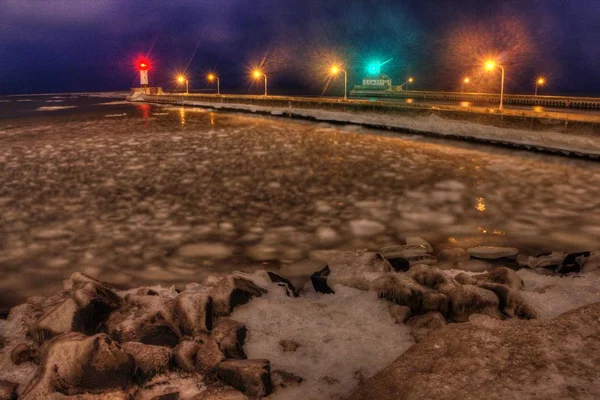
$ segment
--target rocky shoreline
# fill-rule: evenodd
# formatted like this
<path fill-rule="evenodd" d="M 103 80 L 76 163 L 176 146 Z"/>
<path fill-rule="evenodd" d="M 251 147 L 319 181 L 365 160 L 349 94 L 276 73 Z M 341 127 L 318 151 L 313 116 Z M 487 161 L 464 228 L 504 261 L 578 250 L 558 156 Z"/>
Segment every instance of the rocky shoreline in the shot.
<path fill-rule="evenodd" d="M 491 247 L 444 250 L 434 258 L 431 246 L 420 238 L 407 238 L 406 244 L 384 248 L 380 252 L 356 251 L 321 251 L 319 260 L 307 260 L 273 271 L 259 271 L 252 274 L 236 273 L 222 277 L 210 276 L 181 290 L 156 286 L 124 290 L 81 273 L 74 273 L 64 284 L 64 291 L 49 297 L 32 297 L 0 319 L 0 399 L 182 399 L 328 398 L 344 396 L 360 386 L 353 398 L 369 398 L 370 393 L 379 393 L 376 398 L 395 398 L 399 389 L 384 376 L 394 376 L 403 367 L 403 381 L 413 380 L 406 357 L 429 358 L 429 368 L 447 357 L 461 358 L 456 347 L 480 339 L 479 332 L 494 342 L 493 332 L 512 329 L 528 335 L 542 335 L 556 328 L 558 321 L 582 326 L 581 313 L 547 322 L 546 310 L 532 296 L 552 291 L 556 283 L 532 290 L 526 287 L 535 279 L 589 279 L 598 272 L 599 256 L 591 252 L 568 254 L 555 253 L 533 257 L 518 255 L 518 249 Z M 338 358 L 342 364 L 353 357 L 342 350 L 349 348 L 359 356 L 349 368 L 350 379 L 335 373 L 335 362 L 322 368 L 316 359 L 314 370 L 297 360 L 314 359 L 309 338 L 329 326 L 348 326 L 338 307 L 319 320 L 293 321 L 301 306 L 320 315 L 331 305 L 322 301 L 345 303 L 357 298 L 354 313 L 366 321 L 370 316 L 383 325 L 374 327 L 384 334 L 379 339 L 361 335 L 362 326 L 344 338 L 347 348 L 336 341 L 339 331 L 317 340 L 327 346 L 317 357 Z M 583 313 L 595 319 L 587 331 L 565 339 L 564 352 L 570 345 L 574 353 L 600 345 L 598 310 L 600 294 L 575 299 L 563 309 L 593 303 Z M 281 309 L 299 328 L 291 336 L 281 326 L 261 325 L 283 316 L 274 312 Z M 570 382 L 576 393 L 585 394 L 590 380 L 600 379 L 597 363 L 581 382 Z M 419 392 L 406 383 L 400 392 L 422 399 L 427 393 L 436 398 L 447 398 L 453 391 Z M 429 357 L 425 348 L 441 344 L 455 353 Z M 378 345 L 390 358 L 374 354 Z M 533 368 L 540 358 L 528 359 Z M 362 304 L 372 307 L 363 315 Z M 514 341 L 516 355 L 522 345 Z M 503 346 L 511 346 L 512 340 L 503 340 Z M 448 334 L 446 342 L 434 341 Z M 410 347 L 408 354 L 392 361 Z M 448 387 L 457 386 L 456 381 L 449 380 Z M 349 329 L 360 324 L 351 320 Z M 286 361 L 292 368 L 280 368 Z"/>

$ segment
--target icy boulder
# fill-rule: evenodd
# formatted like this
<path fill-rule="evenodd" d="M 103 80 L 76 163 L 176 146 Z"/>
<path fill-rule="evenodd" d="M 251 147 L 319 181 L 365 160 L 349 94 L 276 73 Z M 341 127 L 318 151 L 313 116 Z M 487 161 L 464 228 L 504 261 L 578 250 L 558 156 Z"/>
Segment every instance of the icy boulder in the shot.
<path fill-rule="evenodd" d="M 173 354 L 172 350 L 166 347 L 160 346 L 148 345 L 136 342 L 127 342 L 121 345 L 122 349 L 133 357 L 136 366 L 135 371 L 135 377 L 138 382 L 143 382 L 148 380 L 158 374 L 164 373 L 169 370 Z"/>
<path fill-rule="evenodd" d="M 365 382 L 348 400 L 365 400 L 369 399 L 389 400 L 403 398 L 419 400 L 459 398 L 486 399 L 533 399 L 600 398 L 600 370 L 596 366 L 600 365 L 600 352 L 592 349 L 600 349 L 600 303 L 595 303 L 566 313 L 554 319 L 546 321 L 515 321 L 511 323 L 477 323 L 451 324 L 430 335 L 407 351 L 393 363 Z"/>
<path fill-rule="evenodd" d="M 272 391 L 272 387 L 270 371 L 270 364 L 268 360 L 259 359 L 255 360 L 227 360 L 220 363 L 217 367 L 217 374 L 220 380 L 229 385 L 241 391 L 251 398 L 256 399 L 269 395 Z"/>
<path fill-rule="evenodd" d="M 173 300 L 158 296 L 129 295 L 127 299 L 126 305 L 112 313 L 107 320 L 105 324 L 105 329 L 111 338 L 121 343 L 128 341 L 132 341 L 161 346 L 174 347 L 179 341 L 181 334 L 173 319 Z"/>
<path fill-rule="evenodd" d="M 196 292 L 183 292 L 176 297 L 174 305 L 174 319 L 178 324 L 183 335 L 195 336 L 201 333 L 208 333 L 212 329 L 213 321 L 213 300 L 206 291 L 200 291 Z"/>
<path fill-rule="evenodd" d="M 213 300 L 215 316 L 225 316 L 230 315 L 234 308 L 239 305 L 246 304 L 252 298 L 256 296 L 260 297 L 268 291 L 258 286 L 249 280 L 238 276 L 227 276 L 218 280 L 213 286 L 209 293 Z"/>
<path fill-rule="evenodd" d="M 135 366 L 134 358 L 122 349 L 105 334 L 100 334 L 88 337 L 80 333 L 71 332 L 56 337 L 50 342 L 48 350 L 43 359 L 36 375 L 30 384 L 25 390 L 22 397 L 24 400 L 37 399 L 56 392 L 71 395 L 88 392 L 98 392 L 112 388 L 124 389 L 130 385 Z"/>
<path fill-rule="evenodd" d="M 311 277 L 315 290 L 324 293 L 334 293 L 333 286 L 337 284 L 364 290 L 368 290 L 370 282 L 381 276 L 394 270 L 389 262 L 382 257 L 379 253 L 364 251 L 319 251 L 312 254 L 317 258 L 327 264 L 326 268 Z"/>

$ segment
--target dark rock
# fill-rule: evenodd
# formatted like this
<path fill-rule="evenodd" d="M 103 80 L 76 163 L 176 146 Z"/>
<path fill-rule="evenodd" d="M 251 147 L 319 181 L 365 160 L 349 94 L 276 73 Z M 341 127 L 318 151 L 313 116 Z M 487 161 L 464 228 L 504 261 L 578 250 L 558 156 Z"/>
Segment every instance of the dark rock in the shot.
<path fill-rule="evenodd" d="M 571 253 L 566 256 L 561 265 L 557 268 L 555 272 L 562 274 L 575 273 L 579 273 L 592 253 L 589 251 L 581 252 Z"/>
<path fill-rule="evenodd" d="M 0 400 L 15 400 L 18 398 L 17 394 L 17 390 L 19 385 L 17 383 L 9 382 L 11 381 L 0 380 Z"/>
<path fill-rule="evenodd" d="M 241 391 L 248 396 L 256 399 L 268 395 L 272 392 L 272 386 L 270 372 L 270 364 L 268 360 L 259 360 L 227 360 L 222 362 L 217 366 L 216 373 L 220 380 L 229 385 Z"/>
<path fill-rule="evenodd" d="M 16 365 L 20 365 L 21 363 L 34 360 L 34 350 L 30 344 L 22 342 L 16 345 L 11 352 L 10 356 L 12 363 Z"/>
<path fill-rule="evenodd" d="M 225 357 L 216 341 L 211 337 L 205 336 L 200 338 L 199 339 L 199 348 L 196 356 L 195 365 L 196 371 L 206 374 L 212 372 L 219 363 L 225 359 Z"/>
<path fill-rule="evenodd" d="M 412 314 L 411 309 L 407 306 L 403 306 L 395 304 L 390 304 L 389 309 L 390 313 L 397 323 L 404 323 Z"/>
<path fill-rule="evenodd" d="M 183 370 L 189 372 L 195 371 L 196 365 L 196 357 L 198 352 L 200 348 L 200 345 L 194 341 L 188 340 L 182 340 L 177 346 L 174 350 L 174 361 L 177 366 Z"/>
<path fill-rule="evenodd" d="M 438 290 L 440 286 L 444 285 L 453 284 L 455 283 L 453 279 L 444 273 L 436 267 L 432 267 L 422 264 L 412 266 L 406 275 L 414 279 L 418 283 L 429 288 Z"/>
<path fill-rule="evenodd" d="M 179 400 L 180 398 L 180 392 L 169 392 L 171 393 L 166 393 L 154 396 L 148 400 Z"/>
<path fill-rule="evenodd" d="M 213 299 L 206 292 L 184 292 L 175 298 L 174 313 L 174 318 L 181 330 L 182 334 L 190 336 L 195 336 L 203 333 L 207 333 L 212 330 L 213 320 Z"/>
<path fill-rule="evenodd" d="M 291 373 L 284 370 L 275 370 L 271 372 L 271 380 L 274 387 L 284 388 L 292 386 L 297 386 L 304 381 L 304 379 Z"/>
<path fill-rule="evenodd" d="M 154 345 L 172 347 L 176 346 L 181 336 L 179 329 L 175 326 L 172 316 L 172 301 L 159 296 L 148 296 L 132 295 L 127 298 L 126 305 L 120 309 L 111 313 L 105 324 L 105 328 L 110 337 L 119 342 L 134 341 Z"/>
<path fill-rule="evenodd" d="M 220 280 L 210 291 L 210 295 L 213 299 L 214 309 L 215 315 L 222 316 L 230 315 L 234 308 L 239 305 L 246 304 L 249 300 L 255 296 L 259 297 L 268 292 L 264 289 L 259 287 L 249 280 L 235 276 L 228 276 Z"/>
<path fill-rule="evenodd" d="M 238 359 L 246 359 L 247 357 L 243 348 L 247 333 L 247 329 L 245 325 L 237 321 L 227 318 L 218 319 L 211 336 L 218 344 L 222 352 L 227 358 Z"/>
<path fill-rule="evenodd" d="M 406 321 L 406 325 L 411 327 L 411 333 L 415 339 L 417 343 L 423 340 L 427 335 L 433 331 L 441 328 L 445 326 L 447 322 L 442 314 L 438 312 L 430 312 L 423 315 L 414 316 L 410 318 Z"/>
<path fill-rule="evenodd" d="M 399 272 L 403 272 L 407 271 L 410 267 L 410 263 L 407 259 L 399 257 L 395 258 L 387 258 L 387 259 L 393 267 L 394 271 Z"/>
<path fill-rule="evenodd" d="M 271 282 L 275 283 L 280 286 L 284 287 L 287 295 L 288 296 L 298 297 L 299 295 L 296 289 L 292 283 L 287 279 L 276 274 L 272 272 L 267 272 Z"/>
<path fill-rule="evenodd" d="M 5 339 L 3 336 L 0 336 L 0 350 L 2 350 L 4 348 L 6 340 Z"/>
<path fill-rule="evenodd" d="M 171 365 L 171 361 L 173 356 L 173 351 L 166 347 L 150 345 L 134 342 L 126 342 L 121 345 L 122 349 L 133 357 L 136 365 L 135 376 L 137 381 L 141 383 L 150 379 L 154 376 L 168 371 Z"/>
<path fill-rule="evenodd" d="M 336 292 L 327 285 L 327 279 L 331 272 L 329 267 L 325 266 L 324 268 L 320 270 L 315 272 L 310 278 L 314 289 L 317 292 L 327 294 L 333 294 Z"/>
<path fill-rule="evenodd" d="M 36 375 L 23 393 L 23 400 L 36 399 L 54 392 L 72 395 L 90 392 L 97 393 L 106 389 L 125 389 L 130 383 L 135 367 L 134 359 L 114 342 L 106 334 L 99 334 L 89 337 L 80 333 L 70 332 L 56 337 L 52 340 Z"/>
<path fill-rule="evenodd" d="M 45 398 L 42 400 L 134 400 L 134 397 L 128 393 L 121 391 L 113 391 L 109 392 L 103 392 L 98 394 L 94 394 L 88 393 L 69 396 L 56 395 L 49 398 Z"/>
<path fill-rule="evenodd" d="M 524 319 L 537 319 L 537 314 L 525 301 L 525 300 L 519 291 L 511 288 L 504 284 L 487 282 L 483 281 L 478 283 L 478 286 L 494 292 L 499 299 L 499 309 L 508 317 L 518 317 Z"/>
<path fill-rule="evenodd" d="M 281 340 L 279 343 L 280 347 L 282 348 L 283 352 L 293 352 L 297 350 L 297 348 L 301 347 L 301 345 L 294 341 L 290 340 Z"/>

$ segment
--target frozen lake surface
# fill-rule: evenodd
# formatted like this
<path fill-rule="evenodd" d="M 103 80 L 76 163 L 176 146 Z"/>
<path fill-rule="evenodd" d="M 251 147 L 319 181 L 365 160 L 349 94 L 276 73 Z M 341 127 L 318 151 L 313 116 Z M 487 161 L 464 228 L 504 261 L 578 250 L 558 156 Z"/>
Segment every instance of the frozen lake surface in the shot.
<path fill-rule="evenodd" d="M 403 243 L 403 237 L 417 235 L 429 240 L 437 251 L 446 247 L 465 247 L 482 244 L 511 245 L 531 254 L 552 250 L 567 251 L 598 249 L 600 233 L 600 167 L 598 163 L 411 136 L 389 135 L 352 126 L 320 124 L 268 117 L 123 103 L 114 99 L 85 100 L 84 105 L 76 98 L 55 96 L 3 100 L 2 106 L 25 111 L 0 119 L 0 306 L 20 303 L 28 296 L 56 291 L 72 271 L 80 271 L 122 286 L 184 284 L 214 273 L 274 267 L 308 257 L 315 250 L 327 248 L 376 250 L 387 245 Z"/>

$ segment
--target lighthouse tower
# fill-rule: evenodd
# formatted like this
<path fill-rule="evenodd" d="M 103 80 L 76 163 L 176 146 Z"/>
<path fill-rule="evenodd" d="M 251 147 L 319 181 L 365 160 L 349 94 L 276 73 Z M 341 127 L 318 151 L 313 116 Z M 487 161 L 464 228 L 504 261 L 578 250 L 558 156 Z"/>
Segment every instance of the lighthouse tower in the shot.
<path fill-rule="evenodd" d="M 140 86 L 143 87 L 148 87 L 148 74 L 149 64 L 147 60 L 142 60 L 138 62 L 138 67 L 140 75 Z"/>

